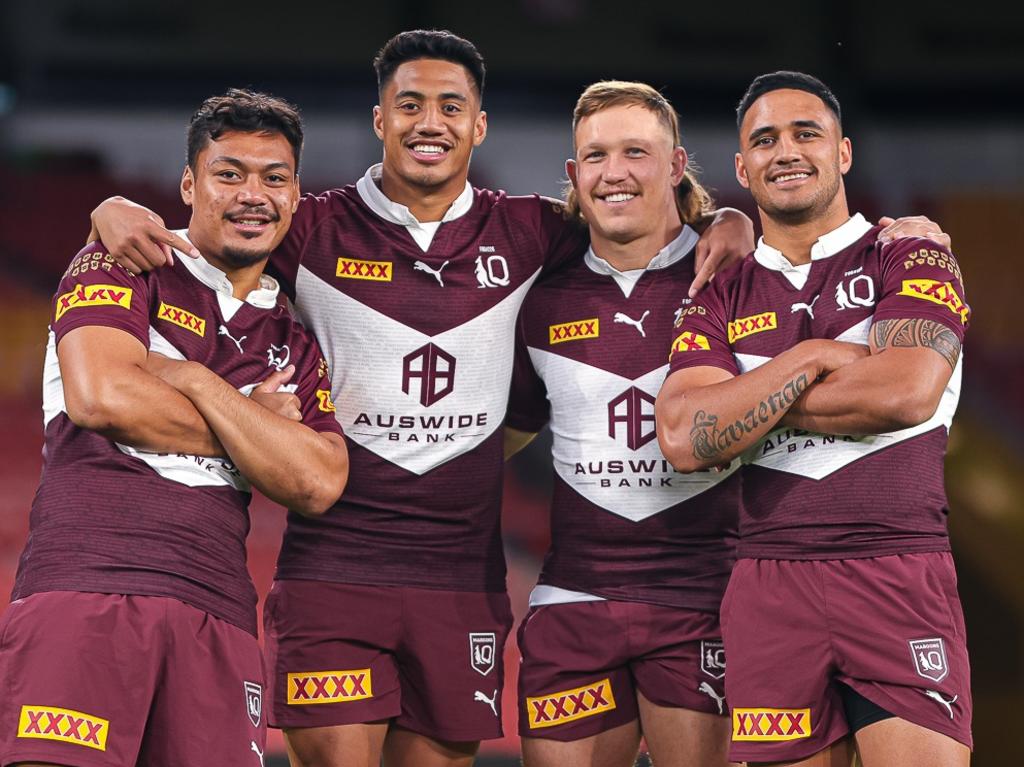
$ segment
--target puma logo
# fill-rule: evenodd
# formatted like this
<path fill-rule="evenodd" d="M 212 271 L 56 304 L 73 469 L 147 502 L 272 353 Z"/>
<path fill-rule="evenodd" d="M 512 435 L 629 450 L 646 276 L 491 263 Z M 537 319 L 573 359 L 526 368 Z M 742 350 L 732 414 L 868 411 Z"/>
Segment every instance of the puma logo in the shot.
<path fill-rule="evenodd" d="M 639 320 L 635 320 L 621 312 L 614 313 L 613 322 L 616 323 L 621 323 L 630 325 L 634 327 L 638 330 L 642 337 L 646 338 L 646 336 L 643 326 L 643 322 L 650 313 L 650 310 L 646 310 Z"/>
<path fill-rule="evenodd" d="M 706 693 L 716 701 L 718 708 L 718 712 L 720 715 L 724 714 L 724 705 L 725 699 L 724 695 L 720 696 L 714 688 L 707 682 L 701 682 L 698 691 Z"/>
<path fill-rule="evenodd" d="M 264 767 L 264 753 L 260 750 L 255 742 L 251 740 L 251 750 L 256 753 L 262 767 Z"/>
<path fill-rule="evenodd" d="M 945 700 L 939 692 L 931 690 L 920 690 L 923 694 L 932 699 L 947 709 L 951 721 L 954 717 L 952 704 L 956 702 L 958 698 L 958 695 L 954 695 L 949 701 Z"/>
<path fill-rule="evenodd" d="M 801 310 L 806 310 L 812 320 L 814 319 L 813 307 L 815 302 L 821 297 L 819 293 L 809 304 L 800 302 L 794 303 L 791 306 L 791 314 Z"/>
<path fill-rule="evenodd" d="M 487 697 L 482 691 L 475 691 L 474 696 L 474 701 L 487 703 L 497 718 L 498 714 L 495 701 L 499 690 L 495 689 L 491 697 Z"/>
<path fill-rule="evenodd" d="M 414 270 L 426 272 L 430 274 L 436 278 L 440 286 L 444 288 L 444 283 L 440 272 L 448 265 L 449 261 L 447 260 L 439 267 L 435 270 L 424 262 L 417 260 L 414 264 Z"/>
<path fill-rule="evenodd" d="M 235 344 L 238 349 L 239 353 L 243 353 L 242 343 L 246 340 L 247 336 L 242 336 L 238 339 L 234 338 L 224 324 L 218 326 L 218 335 L 222 335 L 226 336 Z"/>

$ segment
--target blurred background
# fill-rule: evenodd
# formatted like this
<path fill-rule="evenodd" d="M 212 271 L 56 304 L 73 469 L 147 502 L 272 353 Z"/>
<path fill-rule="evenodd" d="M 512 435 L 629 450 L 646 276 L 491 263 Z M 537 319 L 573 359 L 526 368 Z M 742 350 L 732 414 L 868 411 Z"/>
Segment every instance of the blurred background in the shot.
<path fill-rule="evenodd" d="M 184 160 L 184 125 L 201 99 L 232 86 L 254 86 L 298 102 L 308 123 L 302 182 L 308 192 L 351 183 L 381 154 L 369 120 L 377 92 L 370 62 L 377 49 L 398 30 L 421 27 L 447 28 L 474 41 L 487 59 L 489 136 L 473 158 L 472 183 L 519 193 L 559 194 L 570 149 L 570 114 L 581 88 L 598 78 L 641 79 L 663 90 L 681 114 L 684 144 L 720 203 L 755 212 L 732 175 L 735 132 L 732 109 L 751 78 L 763 72 L 787 67 L 812 72 L 830 84 L 843 104 L 846 130 L 854 142 L 854 166 L 846 181 L 852 207 L 868 216 L 924 214 L 943 224 L 963 267 L 973 318 L 966 345 L 963 399 L 951 436 L 947 470 L 951 530 L 972 653 L 977 766 L 1018 764 L 1020 750 L 1011 737 L 1024 702 L 1024 258 L 1024 13 L 984 0 L 952 5 L 863 0 L 855 6 L 795 0 L 783 5 L 556 0 L 369 2 L 226 3 L 99 0 L 3 0 L 0 11 L 0 437 L 0 594 L 8 595 L 41 462 L 40 380 L 50 300 L 60 275 L 86 238 L 90 209 L 107 196 L 118 193 L 154 208 L 173 227 L 188 224 L 176 190 Z M 504 518 L 513 608 L 521 618 L 546 545 L 549 472 L 546 435 L 508 466 Z M 251 570 L 262 595 L 269 586 L 284 520 L 283 510 L 257 497 L 250 540 Z M 478 764 L 517 764 L 514 710 L 516 648 L 511 640 L 505 656 L 510 675 L 504 701 L 507 738 L 483 746 Z M 284 764 L 280 735 L 272 732 L 269 764 Z"/>

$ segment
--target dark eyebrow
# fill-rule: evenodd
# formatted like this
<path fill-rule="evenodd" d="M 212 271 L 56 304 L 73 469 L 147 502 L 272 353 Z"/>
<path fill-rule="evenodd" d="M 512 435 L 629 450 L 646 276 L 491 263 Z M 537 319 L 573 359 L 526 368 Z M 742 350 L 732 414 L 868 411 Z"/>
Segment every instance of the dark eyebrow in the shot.
<path fill-rule="evenodd" d="M 400 100 L 404 98 L 412 98 L 422 101 L 427 98 L 423 93 L 411 90 L 405 90 L 396 93 L 395 99 Z M 457 92 L 445 92 L 440 94 L 439 98 L 444 101 L 453 100 L 465 103 L 469 99 L 464 95 Z"/>
<path fill-rule="evenodd" d="M 209 165 L 213 165 L 217 163 L 225 163 L 241 169 L 246 167 L 242 161 L 236 158 L 229 156 L 218 156 L 213 158 L 209 161 Z M 283 168 L 287 170 L 291 171 L 291 167 L 289 163 L 285 162 L 272 162 L 262 167 L 263 171 L 275 170 Z"/>
<path fill-rule="evenodd" d="M 795 120 L 790 123 L 791 127 L 800 128 L 813 128 L 824 132 L 823 126 L 814 120 Z M 754 141 L 763 135 L 770 134 L 776 130 L 775 126 L 770 125 L 763 126 L 752 131 L 748 138 L 749 141 Z"/>

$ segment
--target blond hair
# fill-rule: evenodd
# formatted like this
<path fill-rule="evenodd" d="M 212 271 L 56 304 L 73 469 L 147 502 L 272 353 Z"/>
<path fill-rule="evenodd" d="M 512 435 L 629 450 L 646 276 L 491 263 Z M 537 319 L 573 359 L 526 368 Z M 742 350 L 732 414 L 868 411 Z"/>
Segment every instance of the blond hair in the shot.
<path fill-rule="evenodd" d="M 573 115 L 573 125 L 574 147 L 576 131 L 582 119 L 606 109 L 618 106 L 639 106 L 654 114 L 669 132 L 675 147 L 680 145 L 678 114 L 664 96 L 654 88 L 644 83 L 611 80 L 597 82 L 587 87 L 578 99 Z M 694 225 L 714 209 L 714 203 L 711 196 L 698 180 L 696 168 L 688 162 L 683 179 L 676 188 L 676 205 L 683 224 Z M 575 189 L 570 184 L 566 190 L 566 210 L 569 217 L 583 219 Z"/>

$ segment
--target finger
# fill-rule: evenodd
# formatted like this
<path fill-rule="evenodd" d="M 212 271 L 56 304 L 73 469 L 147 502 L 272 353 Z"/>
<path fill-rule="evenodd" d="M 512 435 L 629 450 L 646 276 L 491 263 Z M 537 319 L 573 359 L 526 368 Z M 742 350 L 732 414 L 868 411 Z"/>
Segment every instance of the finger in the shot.
<path fill-rule="evenodd" d="M 145 235 L 129 237 L 124 248 L 134 250 L 138 255 L 137 264 L 140 271 L 148 272 L 164 266 L 167 262 L 167 257 L 160 244 Z"/>
<path fill-rule="evenodd" d="M 715 271 L 716 259 L 709 257 L 703 261 L 702 265 L 698 267 L 697 272 L 691 284 L 688 294 L 690 298 L 696 297 L 700 290 L 704 288 L 712 278 Z"/>
<path fill-rule="evenodd" d="M 883 216 L 879 219 L 878 224 L 884 227 L 888 227 L 895 223 L 895 219 L 891 217 L 887 216 Z"/>
<path fill-rule="evenodd" d="M 289 365 L 281 371 L 276 370 L 272 373 L 262 382 L 256 388 L 257 391 L 269 393 L 275 392 L 291 378 L 295 371 L 294 365 Z"/>
<path fill-rule="evenodd" d="M 166 229 L 161 229 L 160 239 L 168 248 L 169 255 L 169 248 L 173 248 L 194 258 L 198 258 L 201 254 L 193 245 L 183 238 Z"/>

